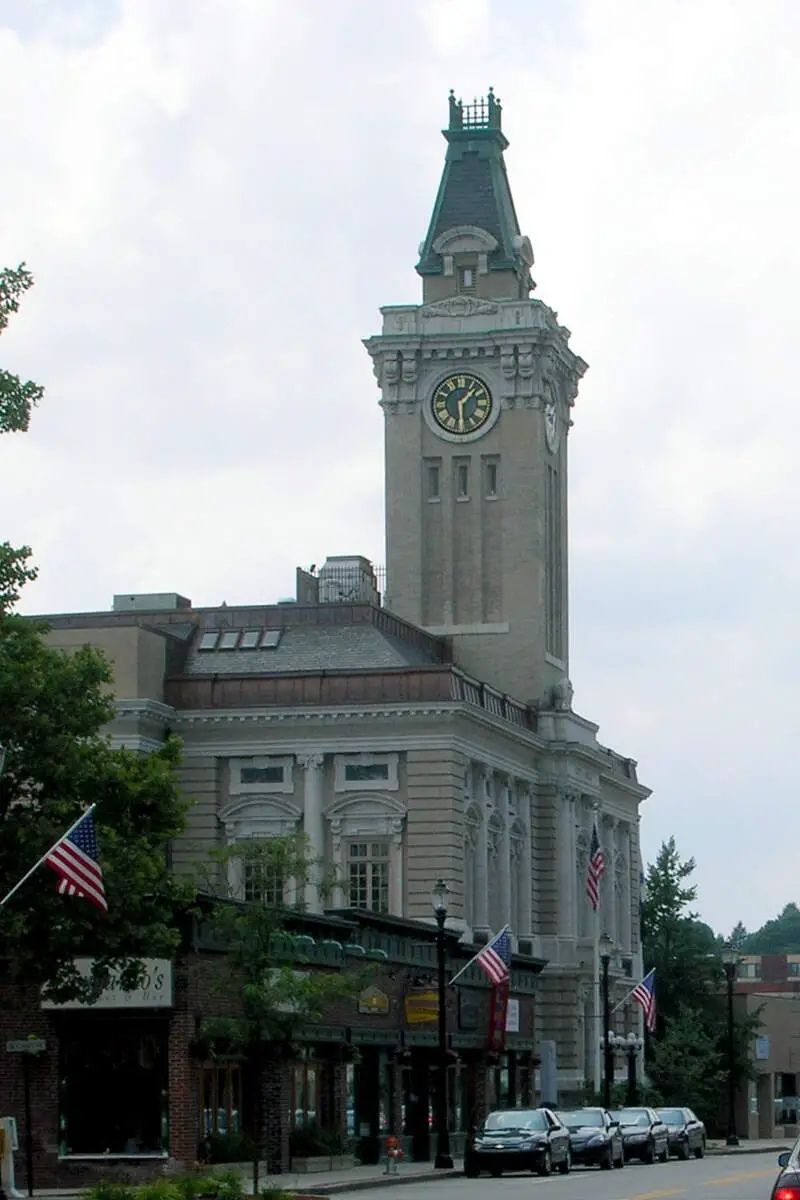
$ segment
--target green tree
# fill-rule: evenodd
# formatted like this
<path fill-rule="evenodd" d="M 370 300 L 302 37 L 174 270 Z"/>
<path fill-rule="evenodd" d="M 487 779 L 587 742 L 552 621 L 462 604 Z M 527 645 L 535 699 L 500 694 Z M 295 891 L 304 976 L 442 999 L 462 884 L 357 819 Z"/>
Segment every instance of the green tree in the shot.
<path fill-rule="evenodd" d="M 221 1016 L 210 1014 L 201 1021 L 199 1033 L 205 1055 L 240 1053 L 246 1060 L 249 1069 L 253 1106 L 251 1132 L 254 1163 L 278 1157 L 277 1127 L 266 1092 L 269 1065 L 295 1054 L 294 1040 L 301 1028 L 319 1022 L 329 1005 L 355 996 L 371 973 L 370 969 L 320 967 L 312 960 L 307 938 L 298 933 L 298 918 L 302 919 L 306 885 L 313 879 L 325 894 L 336 882 L 327 875 L 323 861 L 310 857 L 307 839 L 303 835 L 240 843 L 211 854 L 208 890 L 212 893 L 206 931 L 215 945 L 227 953 L 215 974 L 214 992 L 228 1011 L 231 994 L 239 998 L 234 1010 Z M 248 880 L 249 903 L 239 899 L 241 888 L 227 882 L 234 876 Z"/>
<path fill-rule="evenodd" d="M 85 900 L 56 894 L 57 876 L 44 864 L 0 911 L 2 956 L 9 976 L 18 982 L 52 985 L 54 998 L 87 997 L 109 968 L 123 966 L 126 985 L 136 983 L 143 957 L 172 957 L 179 944 L 178 918 L 189 902 L 190 892 L 168 869 L 168 844 L 184 828 L 185 806 L 177 791 L 174 773 L 180 746 L 174 738 L 148 757 L 112 748 L 102 730 L 114 714 L 110 665 L 100 653 L 87 646 L 70 655 L 45 644 L 42 626 L 14 614 L 0 613 L 0 744 L 5 748 L 5 767 L 0 780 L 0 890 L 4 896 L 93 801 L 109 911 L 106 917 Z M 75 957 L 95 957 L 97 977 L 93 984 L 82 980 L 74 965 Z"/>
<path fill-rule="evenodd" d="M 744 954 L 777 954 L 800 953 L 800 910 L 794 902 L 789 902 L 777 917 L 768 921 L 758 930 L 746 936 L 740 948 Z"/>
<path fill-rule="evenodd" d="M 725 987 L 719 941 L 711 928 L 700 920 L 694 908 L 698 891 L 691 879 L 695 869 L 694 859 L 682 860 L 673 837 L 662 845 L 654 863 L 648 867 L 642 929 L 643 954 L 648 968 L 656 968 L 657 1026 L 655 1037 L 648 1039 L 647 1065 L 650 1082 L 668 1104 L 685 1104 L 695 1108 L 713 1130 L 725 1109 L 728 1062 Z M 735 1074 L 747 1077 L 752 1071 L 749 1049 L 760 1023 L 758 1012 L 735 1022 Z"/>
<path fill-rule="evenodd" d="M 740 920 L 734 927 L 728 940 L 728 945 L 739 952 L 743 952 L 749 936 L 747 931 L 743 923 Z"/>
<path fill-rule="evenodd" d="M 663 1034 L 666 1018 L 675 1017 L 688 996 L 694 1006 L 715 993 L 721 977 L 715 935 L 709 927 L 701 922 L 691 907 L 697 899 L 697 888 L 690 880 L 695 868 L 694 858 L 682 860 L 676 846 L 675 837 L 671 838 L 660 847 L 655 863 L 647 867 L 646 894 L 642 915 L 642 934 L 644 961 L 647 969 L 656 968 L 658 1032 Z"/>
<path fill-rule="evenodd" d="M 19 376 L 0 369 L 0 433 L 27 431 L 32 411 L 43 395 L 43 387 L 30 381 L 22 381 Z M 21 588 L 36 575 L 35 569 L 30 566 L 31 550 L 26 546 L 14 548 L 6 541 L 0 544 L 0 611 L 9 609 L 17 602 Z M 0 334 L 7 327 L 10 316 L 18 311 L 20 298 L 33 284 L 33 277 L 22 263 L 17 269 L 0 269 Z"/>

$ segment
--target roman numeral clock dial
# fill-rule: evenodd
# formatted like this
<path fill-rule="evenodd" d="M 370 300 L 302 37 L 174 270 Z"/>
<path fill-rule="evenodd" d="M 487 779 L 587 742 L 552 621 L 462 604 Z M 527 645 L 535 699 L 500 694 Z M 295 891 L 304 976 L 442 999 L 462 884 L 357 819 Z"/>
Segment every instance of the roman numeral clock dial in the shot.
<path fill-rule="evenodd" d="M 457 374 L 444 379 L 434 391 L 431 403 L 431 414 L 436 424 L 449 435 L 460 436 L 474 434 L 486 424 L 492 414 L 493 402 L 489 389 L 480 379 L 470 374 Z"/>

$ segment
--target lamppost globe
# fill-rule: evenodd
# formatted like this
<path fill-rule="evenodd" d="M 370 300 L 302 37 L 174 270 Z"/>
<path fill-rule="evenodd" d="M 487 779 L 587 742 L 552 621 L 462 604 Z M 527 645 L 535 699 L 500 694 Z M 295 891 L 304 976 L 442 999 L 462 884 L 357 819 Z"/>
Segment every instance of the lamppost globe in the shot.
<path fill-rule="evenodd" d="M 613 952 L 614 946 L 613 940 L 608 933 L 603 933 L 599 939 L 600 945 L 600 957 L 604 960 L 610 960 Z"/>
<path fill-rule="evenodd" d="M 438 918 L 441 914 L 446 918 L 448 900 L 450 891 L 446 882 L 440 878 L 435 884 L 431 895 L 433 909 Z"/>

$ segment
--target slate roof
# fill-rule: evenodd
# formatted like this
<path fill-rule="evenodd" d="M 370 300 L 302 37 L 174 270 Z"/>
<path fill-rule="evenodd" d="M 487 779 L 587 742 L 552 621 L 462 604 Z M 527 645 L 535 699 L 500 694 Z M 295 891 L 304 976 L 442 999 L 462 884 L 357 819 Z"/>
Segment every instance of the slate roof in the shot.
<path fill-rule="evenodd" d="M 321 671 L 386 669 L 435 664 L 442 660 L 422 647 L 403 641 L 367 624 L 291 626 L 284 628 L 278 645 L 273 649 L 200 651 L 198 647 L 203 633 L 198 631 L 188 655 L 184 670 L 185 675 L 217 675 L 274 674 Z"/>
<path fill-rule="evenodd" d="M 472 225 L 483 229 L 497 240 L 499 246 L 488 258 L 489 269 L 507 269 L 517 266 L 517 253 L 513 242 L 520 230 L 506 170 L 503 154 L 508 142 L 498 127 L 472 128 L 451 128 L 444 131 L 448 146 L 444 168 L 429 228 L 416 269 L 421 274 L 441 273 L 442 258 L 433 251 L 433 244 L 442 233 L 460 225 Z"/>

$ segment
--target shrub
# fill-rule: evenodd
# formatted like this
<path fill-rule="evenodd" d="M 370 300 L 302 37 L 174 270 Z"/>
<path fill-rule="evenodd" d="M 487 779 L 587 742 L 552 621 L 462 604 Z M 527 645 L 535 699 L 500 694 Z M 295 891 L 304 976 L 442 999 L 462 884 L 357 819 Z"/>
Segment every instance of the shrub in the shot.
<path fill-rule="evenodd" d="M 135 1200 L 135 1189 L 130 1185 L 116 1182 L 106 1179 L 102 1179 L 83 1193 L 84 1200 Z"/>

